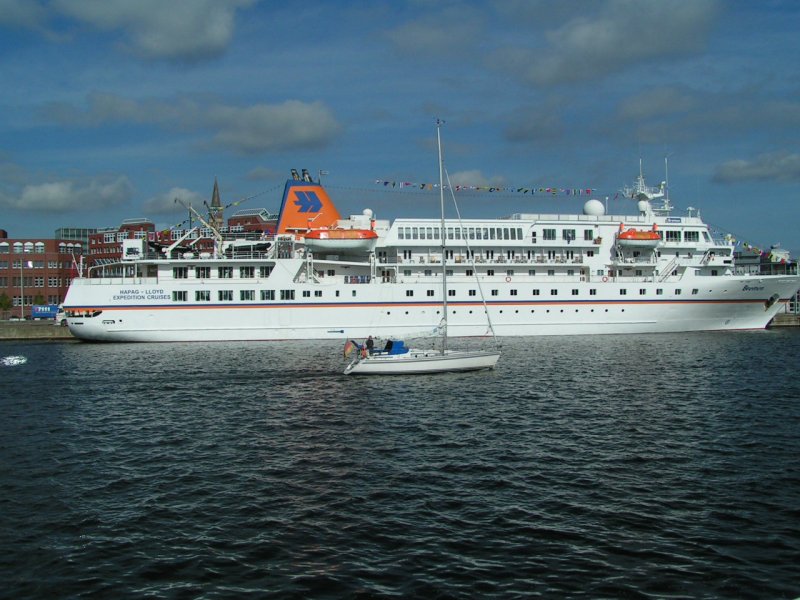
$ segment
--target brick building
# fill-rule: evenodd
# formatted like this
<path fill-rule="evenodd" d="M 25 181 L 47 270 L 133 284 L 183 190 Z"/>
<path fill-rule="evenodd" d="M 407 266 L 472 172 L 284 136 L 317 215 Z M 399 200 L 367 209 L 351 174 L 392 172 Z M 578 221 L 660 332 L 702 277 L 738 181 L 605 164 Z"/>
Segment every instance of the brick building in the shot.
<path fill-rule="evenodd" d="M 30 317 L 30 307 L 35 304 L 58 304 L 62 302 L 72 279 L 77 274 L 77 267 L 84 250 L 83 242 L 67 239 L 9 238 L 6 231 L 0 229 L 0 317 L 5 318 L 12 316 Z"/>

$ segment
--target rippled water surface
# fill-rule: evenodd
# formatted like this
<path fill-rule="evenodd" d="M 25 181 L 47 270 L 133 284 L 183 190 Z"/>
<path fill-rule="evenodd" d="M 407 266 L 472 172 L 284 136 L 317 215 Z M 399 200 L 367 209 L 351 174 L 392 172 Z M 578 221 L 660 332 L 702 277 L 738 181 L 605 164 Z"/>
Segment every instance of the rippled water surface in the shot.
<path fill-rule="evenodd" d="M 502 359 L 494 372 L 354 379 L 342 375 L 341 344 L 298 343 L 97 345 L 74 343 L 1 343 L 0 356 L 26 356 L 26 363 L 0 367 L 0 595 L 7 597 L 382 597 L 795 598 L 800 596 L 800 330 L 776 330 L 768 332 L 504 339 Z"/>

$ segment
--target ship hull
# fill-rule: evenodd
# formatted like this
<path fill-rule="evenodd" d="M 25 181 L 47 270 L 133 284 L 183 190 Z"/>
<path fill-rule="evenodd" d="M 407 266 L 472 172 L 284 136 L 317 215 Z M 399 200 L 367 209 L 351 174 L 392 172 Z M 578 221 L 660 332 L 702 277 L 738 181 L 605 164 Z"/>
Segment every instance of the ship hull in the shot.
<path fill-rule="evenodd" d="M 408 301 L 407 290 L 417 288 L 416 298 L 424 295 L 423 284 L 377 283 L 340 286 L 342 300 L 316 301 L 312 298 L 288 302 L 175 305 L 162 299 L 171 297 L 171 288 L 163 283 L 152 301 L 114 301 L 131 291 L 131 284 L 90 284 L 91 280 L 76 280 L 65 301 L 70 330 L 77 338 L 93 341 L 120 342 L 165 342 L 357 338 L 369 335 L 412 337 L 434 332 L 441 319 L 440 301 Z M 532 282 L 498 282 L 491 285 L 499 294 L 486 302 L 494 332 L 499 336 L 527 336 L 660 333 L 691 331 L 764 329 L 800 286 L 797 276 L 742 276 L 680 283 L 681 293 L 676 295 L 676 285 L 608 282 L 553 283 L 546 287 L 557 292 L 547 299 L 514 297 L 512 290 L 536 285 Z M 478 337 L 490 334 L 481 301 L 449 301 L 447 334 L 451 337 Z M 467 283 L 451 285 L 456 297 L 467 295 Z M 297 295 L 302 297 L 303 285 L 297 285 Z M 623 300 L 619 290 L 629 288 Z M 657 296 L 656 288 L 668 293 Z M 570 299 L 573 289 L 579 299 Z"/>

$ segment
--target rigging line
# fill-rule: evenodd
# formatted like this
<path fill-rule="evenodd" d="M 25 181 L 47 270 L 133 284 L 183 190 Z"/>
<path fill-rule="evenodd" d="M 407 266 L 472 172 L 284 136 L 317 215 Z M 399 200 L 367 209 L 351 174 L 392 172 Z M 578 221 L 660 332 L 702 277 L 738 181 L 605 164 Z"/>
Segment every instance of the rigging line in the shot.
<path fill-rule="evenodd" d="M 496 333 L 494 329 L 480 280 L 477 274 L 477 270 L 474 259 L 474 254 L 471 249 L 468 238 L 462 236 L 467 248 L 467 254 L 471 268 L 475 274 L 475 279 L 478 286 L 489 328 L 493 338 L 496 348 L 499 348 Z M 460 212 L 449 177 L 449 173 L 445 167 L 444 172 L 448 184 L 460 227 L 463 229 L 463 223 Z M 444 230 L 441 233 L 443 239 L 446 234 Z M 446 258 L 443 255 L 442 260 Z"/>

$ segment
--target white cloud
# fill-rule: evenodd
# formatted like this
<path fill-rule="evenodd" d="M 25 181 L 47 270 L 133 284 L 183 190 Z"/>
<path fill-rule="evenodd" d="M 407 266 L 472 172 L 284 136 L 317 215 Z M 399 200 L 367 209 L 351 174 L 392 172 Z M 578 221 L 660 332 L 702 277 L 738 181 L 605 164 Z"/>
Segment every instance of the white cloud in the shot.
<path fill-rule="evenodd" d="M 313 148 L 325 146 L 341 131 L 341 127 L 327 107 L 320 102 L 308 103 L 290 100 L 278 105 L 267 105 L 261 104 L 243 108 L 220 106 L 211 108 L 207 115 L 210 122 L 217 130 L 215 137 L 216 142 L 238 153 L 245 154 L 252 154 L 289 148 Z"/>
<path fill-rule="evenodd" d="M 149 0 L 55 0 L 51 7 L 62 14 L 104 31 L 120 30 L 124 31 L 135 51 L 146 58 L 189 61 L 197 61 L 217 56 L 223 53 L 233 37 L 235 13 L 238 8 L 244 8 L 254 4 L 252 0 Z"/>
<path fill-rule="evenodd" d="M 150 99 L 142 100 L 131 100 L 113 94 L 91 93 L 85 110 L 63 103 L 52 103 L 41 110 L 42 117 L 63 125 L 96 127 L 108 123 L 121 123 L 152 124 L 169 129 L 195 132 L 211 130 L 212 136 L 204 146 L 219 145 L 239 154 L 256 154 L 264 152 L 325 147 L 343 129 L 328 107 L 321 102 L 307 102 L 288 100 L 280 104 L 257 104 L 245 107 L 238 107 L 219 104 L 201 105 L 194 101 L 182 98 L 171 100 Z"/>
<path fill-rule="evenodd" d="M 786 151 L 762 154 L 751 160 L 732 160 L 719 165 L 716 169 L 713 178 L 716 183 L 733 183 L 751 181 L 800 182 L 800 154 L 785 152 Z"/>
<path fill-rule="evenodd" d="M 546 44 L 544 49 L 525 46 L 510 46 L 499 51 L 490 57 L 491 62 L 518 73 L 526 82 L 541 85 L 552 85 L 596 79 L 621 70 L 628 66 L 648 61 L 694 54 L 703 48 L 718 11 L 718 0 L 607 0 L 594 15 L 584 15 L 598 4 L 576 3 L 582 14 L 545 34 Z"/>
<path fill-rule="evenodd" d="M 8 25 L 14 27 L 21 27 L 34 29 L 42 25 L 46 18 L 46 11 L 36 0 L 0 0 L 0 25 Z"/>
<path fill-rule="evenodd" d="M 143 210 L 148 215 L 154 214 L 158 215 L 177 214 L 186 210 L 181 204 L 175 201 L 177 199 L 193 207 L 202 213 L 204 197 L 198 193 L 179 187 L 174 187 L 162 194 L 147 199 L 143 204 Z"/>
<path fill-rule="evenodd" d="M 495 177 L 491 178 L 487 177 L 479 170 L 465 170 L 450 174 L 450 181 L 453 186 L 500 186 L 504 185 L 504 179 L 501 177 Z"/>
<path fill-rule="evenodd" d="M 132 195 L 132 185 L 126 176 L 118 176 L 114 178 L 94 178 L 83 180 L 67 180 L 25 185 L 17 195 L 3 195 L 0 199 L 0 204 L 9 208 L 31 211 L 48 212 L 79 212 L 106 208 L 128 202 Z"/>

